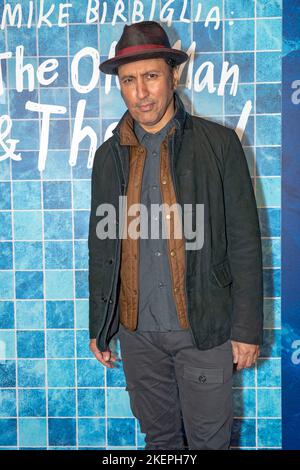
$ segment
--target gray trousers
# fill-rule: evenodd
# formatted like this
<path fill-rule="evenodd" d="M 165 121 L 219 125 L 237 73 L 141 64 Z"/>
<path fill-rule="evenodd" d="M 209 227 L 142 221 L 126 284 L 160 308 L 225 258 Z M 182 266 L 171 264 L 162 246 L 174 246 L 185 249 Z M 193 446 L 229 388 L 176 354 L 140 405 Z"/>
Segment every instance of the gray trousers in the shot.
<path fill-rule="evenodd" d="M 194 344 L 190 330 L 163 332 L 128 331 L 121 323 L 117 336 L 120 342 L 120 349 L 132 413 L 138 419 L 142 433 L 145 433 L 146 450 L 186 449 L 186 439 L 189 449 L 202 450 L 206 449 L 221 450 L 229 450 L 233 418 L 232 389 L 233 361 L 232 347 L 230 340 L 216 347 L 206 350 L 199 350 Z"/>

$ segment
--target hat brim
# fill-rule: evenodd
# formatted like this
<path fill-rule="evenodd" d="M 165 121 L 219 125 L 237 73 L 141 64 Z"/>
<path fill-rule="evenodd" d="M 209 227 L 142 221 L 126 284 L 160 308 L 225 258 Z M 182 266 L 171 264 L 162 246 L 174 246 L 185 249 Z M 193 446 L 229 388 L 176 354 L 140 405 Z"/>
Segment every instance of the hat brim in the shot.
<path fill-rule="evenodd" d="M 156 58 L 171 58 L 175 61 L 176 65 L 179 65 L 187 60 L 190 57 L 184 52 L 176 49 L 166 48 L 161 48 L 157 49 L 153 49 L 147 51 L 135 52 L 134 54 L 130 54 L 115 58 L 108 59 L 100 64 L 99 67 L 102 73 L 116 75 L 118 74 L 117 68 L 121 65 L 131 62 L 145 59 Z"/>

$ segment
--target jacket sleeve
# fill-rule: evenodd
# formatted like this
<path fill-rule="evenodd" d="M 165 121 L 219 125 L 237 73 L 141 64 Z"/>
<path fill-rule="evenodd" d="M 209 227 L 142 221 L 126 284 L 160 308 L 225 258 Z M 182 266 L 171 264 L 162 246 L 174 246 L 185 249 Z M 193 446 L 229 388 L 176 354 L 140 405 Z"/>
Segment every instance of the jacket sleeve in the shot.
<path fill-rule="evenodd" d="M 263 274 L 261 236 L 255 196 L 246 158 L 240 141 L 235 131 L 229 128 L 229 137 L 225 153 L 224 172 L 224 191 L 226 226 L 228 249 L 228 257 L 233 278 L 232 289 L 233 311 L 232 309 L 231 339 L 245 343 L 262 345 L 263 339 Z"/>
<path fill-rule="evenodd" d="M 102 248 L 103 241 L 97 237 L 96 230 L 96 226 L 100 219 L 96 214 L 97 207 L 102 203 L 100 171 L 103 166 L 103 153 L 99 148 L 95 154 L 92 171 L 91 182 L 91 200 L 89 226 L 88 243 L 89 265 L 88 279 L 89 287 L 89 335 L 90 339 L 96 337 L 102 323 L 101 312 L 102 312 L 101 305 L 102 301 L 101 286 L 100 281 L 102 277 L 101 269 L 103 269 L 101 259 L 103 257 Z"/>

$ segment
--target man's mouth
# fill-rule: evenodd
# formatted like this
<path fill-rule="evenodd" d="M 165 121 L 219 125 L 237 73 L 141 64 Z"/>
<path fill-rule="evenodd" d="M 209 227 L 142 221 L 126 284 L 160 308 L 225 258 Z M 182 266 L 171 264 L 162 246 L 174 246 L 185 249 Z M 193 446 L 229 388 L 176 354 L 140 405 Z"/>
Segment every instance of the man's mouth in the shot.
<path fill-rule="evenodd" d="M 138 106 L 139 109 L 144 112 L 150 111 L 153 108 L 154 104 L 152 103 L 150 104 L 149 104 Z"/>

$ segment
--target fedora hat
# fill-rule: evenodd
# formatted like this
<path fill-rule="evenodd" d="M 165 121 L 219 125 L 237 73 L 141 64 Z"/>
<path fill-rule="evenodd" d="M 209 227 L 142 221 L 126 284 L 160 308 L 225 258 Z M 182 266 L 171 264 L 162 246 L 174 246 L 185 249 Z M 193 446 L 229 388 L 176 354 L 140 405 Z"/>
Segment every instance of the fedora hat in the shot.
<path fill-rule="evenodd" d="M 164 58 L 173 60 L 176 66 L 186 61 L 189 56 L 184 52 L 171 47 L 167 34 L 160 24 L 154 21 L 144 21 L 129 25 L 125 25 L 121 37 L 116 45 L 114 57 L 103 62 L 98 66 L 103 73 L 117 75 L 117 68 L 121 65 L 130 62 L 144 59 L 157 58 Z"/>

